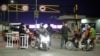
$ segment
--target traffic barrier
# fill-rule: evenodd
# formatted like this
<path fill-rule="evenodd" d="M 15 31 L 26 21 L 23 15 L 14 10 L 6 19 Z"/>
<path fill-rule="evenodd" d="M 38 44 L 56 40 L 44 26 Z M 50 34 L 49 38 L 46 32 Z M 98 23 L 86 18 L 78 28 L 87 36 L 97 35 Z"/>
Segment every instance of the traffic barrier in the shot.
<path fill-rule="evenodd" d="M 14 41 L 18 43 L 15 43 L 20 46 L 20 48 L 28 48 L 28 36 L 29 38 L 28 34 L 22 34 L 19 36 L 18 32 L 13 32 L 11 33 L 6 33 L 7 41 L 6 43 L 6 47 L 9 47 L 14 48 L 14 43 L 15 45 Z M 19 44 L 20 44 L 21 45 L 19 45 Z"/>
<path fill-rule="evenodd" d="M 21 44 L 20 48 L 28 48 L 28 37 L 30 37 L 26 34 L 21 34 L 20 37 L 20 44 Z"/>
<path fill-rule="evenodd" d="M 6 47 L 13 47 L 13 33 L 6 33 L 7 41 Z"/>

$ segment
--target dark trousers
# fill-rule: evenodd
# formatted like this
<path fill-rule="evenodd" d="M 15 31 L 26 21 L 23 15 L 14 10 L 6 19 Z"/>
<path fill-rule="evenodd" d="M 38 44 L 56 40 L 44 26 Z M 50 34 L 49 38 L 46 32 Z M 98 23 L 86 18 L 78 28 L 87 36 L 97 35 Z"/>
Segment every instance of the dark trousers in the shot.
<path fill-rule="evenodd" d="M 78 48 L 78 44 L 79 45 L 77 41 L 76 43 L 75 40 L 79 41 L 78 40 L 78 38 L 76 37 L 72 39 L 72 41 L 75 47 Z"/>
<path fill-rule="evenodd" d="M 68 42 L 68 37 L 65 33 L 63 36 L 62 34 L 61 43 L 61 49 L 65 43 L 66 45 L 67 40 Z"/>
<path fill-rule="evenodd" d="M 83 42 L 86 46 L 85 49 L 89 48 L 88 47 L 88 39 L 90 38 L 85 38 L 84 37 Z"/>

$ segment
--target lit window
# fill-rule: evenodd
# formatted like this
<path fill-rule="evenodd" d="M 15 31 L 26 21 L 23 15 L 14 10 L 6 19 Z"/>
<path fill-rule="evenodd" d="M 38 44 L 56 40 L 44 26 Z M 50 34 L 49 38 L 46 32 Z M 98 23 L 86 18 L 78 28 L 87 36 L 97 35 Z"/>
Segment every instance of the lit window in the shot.
<path fill-rule="evenodd" d="M 35 25 L 29 25 L 29 28 L 35 28 Z"/>
<path fill-rule="evenodd" d="M 62 27 L 62 25 L 57 25 L 57 29 L 61 29 Z"/>
<path fill-rule="evenodd" d="M 83 19 L 82 18 L 81 23 L 87 23 L 89 21 L 87 19 Z"/>
<path fill-rule="evenodd" d="M 57 25 L 52 24 L 49 25 L 54 29 L 58 28 L 55 26 Z"/>

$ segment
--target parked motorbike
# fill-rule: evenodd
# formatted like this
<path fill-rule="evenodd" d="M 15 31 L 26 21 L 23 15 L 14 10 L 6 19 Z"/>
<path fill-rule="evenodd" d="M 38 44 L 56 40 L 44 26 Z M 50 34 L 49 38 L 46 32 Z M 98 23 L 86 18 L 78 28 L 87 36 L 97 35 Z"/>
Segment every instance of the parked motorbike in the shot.
<path fill-rule="evenodd" d="M 30 32 L 29 35 L 29 43 L 32 48 L 35 48 L 37 42 L 36 35 L 35 37 L 34 33 Z"/>

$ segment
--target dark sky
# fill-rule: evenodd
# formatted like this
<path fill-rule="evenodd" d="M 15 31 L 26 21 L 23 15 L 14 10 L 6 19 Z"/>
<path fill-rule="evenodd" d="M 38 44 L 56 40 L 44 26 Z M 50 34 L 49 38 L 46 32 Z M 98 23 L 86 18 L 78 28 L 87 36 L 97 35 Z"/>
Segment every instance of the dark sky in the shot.
<path fill-rule="evenodd" d="M 79 14 L 84 14 L 92 16 L 90 15 L 94 16 L 93 15 L 97 16 L 95 15 L 100 15 L 99 10 L 99 4 L 100 6 L 99 0 L 38 0 L 38 4 L 40 5 L 41 4 L 57 4 L 61 6 L 60 9 L 64 10 L 65 11 L 64 9 L 71 9 L 69 10 L 73 9 L 70 7 L 72 7 L 76 4 L 74 3 L 78 3 L 79 7 Z M 28 4 L 26 3 L 30 4 L 34 4 L 35 2 L 35 0 L 15 0 L 19 3 L 25 3 Z M 0 4 L 3 3 L 8 3 L 8 0 L 0 0 Z"/>
<path fill-rule="evenodd" d="M 52 18 L 48 20 L 50 20 L 57 17 L 61 15 L 68 14 L 73 14 L 73 8 L 76 2 L 79 6 L 78 14 L 84 15 L 92 17 L 100 17 L 100 10 L 99 12 L 100 8 L 99 10 L 100 5 L 99 7 L 100 4 L 98 0 L 38 0 L 38 5 L 45 4 L 55 4 L 60 5 L 59 10 L 62 12 L 58 14 L 46 13 L 40 13 L 40 22 L 41 20 L 44 21 L 41 19 L 46 18 L 44 19 L 50 18 Z M 27 12 L 26 14 L 24 13 L 19 13 L 19 19 L 25 20 L 23 19 L 32 18 L 28 21 L 33 21 L 31 20 L 35 17 L 33 17 L 33 13 L 31 12 Z M 23 3 L 28 4 L 35 4 L 35 0 L 15 0 L 20 4 L 25 4 Z M 0 4 L 7 3 L 8 3 L 8 0 L 0 0 Z M 36 7 L 31 5 L 30 5 L 30 9 L 34 8 L 33 9 Z M 10 13 L 14 15 L 10 17 L 13 18 L 15 17 L 14 14 L 14 13 Z M 13 19 L 10 20 L 14 21 L 16 19 L 11 20 Z M 28 16 L 29 17 L 24 17 L 24 16 Z"/>

